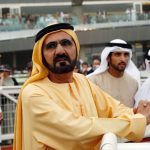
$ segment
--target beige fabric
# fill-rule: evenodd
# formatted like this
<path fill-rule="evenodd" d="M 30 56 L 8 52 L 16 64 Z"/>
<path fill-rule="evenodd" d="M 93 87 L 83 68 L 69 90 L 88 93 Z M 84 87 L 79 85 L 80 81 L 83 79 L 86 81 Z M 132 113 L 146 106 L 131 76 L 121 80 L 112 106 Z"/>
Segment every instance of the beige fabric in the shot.
<path fill-rule="evenodd" d="M 68 150 L 98 150 L 100 140 L 103 134 L 107 132 L 113 132 L 119 136 L 134 140 L 139 140 L 143 137 L 146 123 L 146 120 L 144 116 L 140 114 L 134 115 L 132 109 L 125 107 L 104 92 L 88 80 L 85 76 L 78 74 L 74 74 L 73 83 L 69 83 L 59 84 L 51 82 L 47 77 L 43 79 L 27 85 L 24 89 L 22 94 L 23 116 L 23 150 L 43 150 L 47 149 Z"/>
<path fill-rule="evenodd" d="M 89 77 L 90 80 L 101 88 L 115 98 L 119 100 L 119 101 L 127 106 L 132 107 L 134 106 L 134 96 L 137 91 L 138 87 L 138 82 L 125 72 L 123 76 L 124 77 L 117 78 L 113 76 L 107 71 L 106 71 L 102 73 L 97 75 L 92 75 L 94 76 Z"/>

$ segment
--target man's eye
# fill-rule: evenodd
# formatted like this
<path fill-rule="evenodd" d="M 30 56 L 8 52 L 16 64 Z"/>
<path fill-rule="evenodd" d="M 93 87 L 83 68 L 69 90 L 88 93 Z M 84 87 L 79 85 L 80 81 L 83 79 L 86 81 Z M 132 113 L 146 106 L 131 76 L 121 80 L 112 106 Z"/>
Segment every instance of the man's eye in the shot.
<path fill-rule="evenodd" d="M 129 56 L 129 53 L 126 53 L 123 55 L 128 56 Z"/>
<path fill-rule="evenodd" d="M 118 53 L 115 53 L 115 56 L 120 56 L 122 54 Z"/>
<path fill-rule="evenodd" d="M 57 43 L 55 42 L 51 42 L 46 45 L 46 49 L 53 49 L 57 47 Z"/>
<path fill-rule="evenodd" d="M 72 44 L 72 42 L 70 40 L 66 39 L 65 39 L 61 41 L 61 45 L 64 46 L 71 46 Z"/>

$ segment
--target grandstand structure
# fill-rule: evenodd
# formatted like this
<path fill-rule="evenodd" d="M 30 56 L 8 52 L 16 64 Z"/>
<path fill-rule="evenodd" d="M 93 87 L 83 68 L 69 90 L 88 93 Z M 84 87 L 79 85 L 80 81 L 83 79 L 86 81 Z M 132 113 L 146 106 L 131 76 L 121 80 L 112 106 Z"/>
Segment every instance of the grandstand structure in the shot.
<path fill-rule="evenodd" d="M 133 45 L 133 61 L 139 66 L 141 65 L 144 59 L 144 54 L 150 47 L 150 34 L 148 34 L 150 30 L 150 2 L 147 0 L 123 0 L 113 0 L 115 1 L 110 0 L 106 1 L 98 0 L 99 1 L 91 0 L 41 0 L 11 0 L 11 4 L 9 0 L 1 0 L 0 5 L 0 63 L 8 63 L 12 67 L 19 70 L 23 70 L 26 66 L 27 62 L 31 61 L 32 50 L 34 43 L 34 37 L 37 32 L 42 28 L 50 24 L 58 22 L 66 22 L 70 23 L 74 26 L 80 41 L 81 45 L 80 57 L 82 60 L 90 62 L 93 56 L 98 55 L 100 56 L 101 52 L 104 47 L 106 43 L 113 39 L 120 38 Z"/>

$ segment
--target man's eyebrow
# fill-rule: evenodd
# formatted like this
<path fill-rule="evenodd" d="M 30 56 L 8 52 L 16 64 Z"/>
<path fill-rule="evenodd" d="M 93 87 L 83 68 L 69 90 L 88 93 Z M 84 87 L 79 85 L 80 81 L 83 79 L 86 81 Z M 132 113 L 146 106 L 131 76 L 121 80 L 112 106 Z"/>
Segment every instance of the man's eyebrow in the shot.
<path fill-rule="evenodd" d="M 47 44 L 51 42 L 55 42 L 67 39 L 68 40 L 74 41 L 73 40 L 73 39 L 68 37 L 66 38 L 61 38 L 63 39 L 49 41 L 48 43 L 44 43 Z"/>
<path fill-rule="evenodd" d="M 130 53 L 126 51 L 114 51 L 116 52 L 111 52 L 114 53 Z"/>

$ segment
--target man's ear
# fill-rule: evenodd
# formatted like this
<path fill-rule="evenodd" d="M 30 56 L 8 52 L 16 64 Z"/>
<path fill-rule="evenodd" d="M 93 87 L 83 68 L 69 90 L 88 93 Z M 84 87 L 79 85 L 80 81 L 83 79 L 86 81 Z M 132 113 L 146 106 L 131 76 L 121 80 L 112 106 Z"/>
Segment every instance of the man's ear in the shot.
<path fill-rule="evenodd" d="M 109 64 L 110 61 L 110 56 L 107 56 L 107 59 L 106 59 Z"/>

